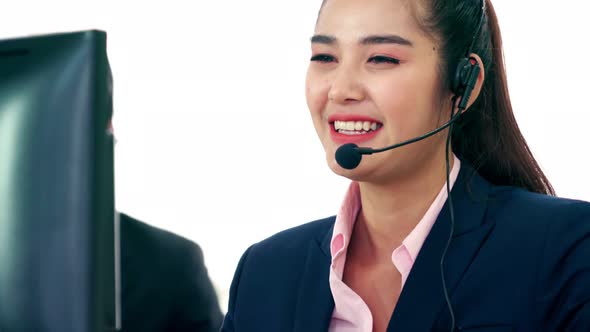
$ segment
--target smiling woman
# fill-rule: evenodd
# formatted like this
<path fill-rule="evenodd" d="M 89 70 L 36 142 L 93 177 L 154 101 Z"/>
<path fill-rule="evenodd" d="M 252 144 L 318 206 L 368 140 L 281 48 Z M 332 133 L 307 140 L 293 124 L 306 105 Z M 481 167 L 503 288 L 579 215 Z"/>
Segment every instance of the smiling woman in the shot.
<path fill-rule="evenodd" d="M 324 149 L 328 166 L 334 173 L 352 180 L 338 215 L 287 230 L 251 246 L 241 258 L 233 280 L 223 331 L 451 331 L 458 330 L 489 331 L 590 331 L 590 203 L 557 198 L 521 134 L 513 114 L 505 76 L 500 32 L 494 8 L 489 0 L 326 0 L 322 4 L 311 42 L 312 55 L 306 78 L 306 99 L 313 124 Z M 344 144 L 351 151 L 374 151 L 356 146 L 379 148 L 397 142 L 411 142 L 344 167 L 335 156 Z"/>

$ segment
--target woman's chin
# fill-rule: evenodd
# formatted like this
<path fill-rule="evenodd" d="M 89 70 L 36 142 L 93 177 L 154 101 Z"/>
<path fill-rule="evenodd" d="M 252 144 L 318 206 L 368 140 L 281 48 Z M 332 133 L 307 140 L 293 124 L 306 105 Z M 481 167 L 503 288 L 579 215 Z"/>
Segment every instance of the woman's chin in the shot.
<path fill-rule="evenodd" d="M 353 169 L 346 169 L 339 165 L 335 159 L 333 155 L 327 157 L 328 165 L 332 172 L 338 175 L 349 179 L 353 181 L 363 181 L 367 180 L 368 174 L 370 172 L 367 168 L 368 165 L 362 165 L 362 163 Z"/>

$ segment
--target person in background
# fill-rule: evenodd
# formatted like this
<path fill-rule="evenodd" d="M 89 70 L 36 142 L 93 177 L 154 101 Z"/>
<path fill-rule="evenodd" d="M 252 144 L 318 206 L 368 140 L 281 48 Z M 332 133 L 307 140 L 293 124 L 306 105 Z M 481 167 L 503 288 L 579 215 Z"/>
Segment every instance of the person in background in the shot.
<path fill-rule="evenodd" d="M 590 203 L 554 197 L 553 188 L 524 140 L 512 112 L 503 60 L 502 43 L 496 14 L 489 0 L 323 0 L 315 26 L 305 90 L 312 121 L 326 154 L 327 163 L 333 172 L 352 181 L 337 215 L 283 231 L 248 248 L 239 262 L 231 285 L 228 311 L 222 328 L 223 332 L 293 331 L 297 332 L 550 331 L 590 331 Z M 558 40 L 547 38 L 546 43 L 526 53 L 531 57 L 547 57 L 547 66 L 563 65 L 575 59 Z M 399 148 L 362 157 L 359 147 L 380 148 L 420 137 L 440 127 L 440 132 Z M 539 68 L 539 75 L 530 79 L 543 79 L 544 68 Z"/>
<path fill-rule="evenodd" d="M 219 331 L 223 317 L 216 294 L 207 272 L 202 251 L 198 245 L 177 235 L 148 225 L 123 213 L 120 213 L 121 269 L 122 332 L 182 332 L 208 332 Z"/>

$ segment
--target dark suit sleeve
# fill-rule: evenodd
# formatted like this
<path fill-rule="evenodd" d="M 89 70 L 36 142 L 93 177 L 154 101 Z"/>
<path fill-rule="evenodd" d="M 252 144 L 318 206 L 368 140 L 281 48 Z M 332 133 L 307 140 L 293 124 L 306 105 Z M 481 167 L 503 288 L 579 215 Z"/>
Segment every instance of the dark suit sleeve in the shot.
<path fill-rule="evenodd" d="M 183 287 L 177 291 L 179 300 L 176 305 L 175 315 L 172 319 L 171 325 L 174 326 L 174 331 L 181 331 L 218 332 L 223 318 L 214 288 L 210 279 L 205 265 L 202 251 L 198 245 L 190 242 L 185 249 L 185 261 L 182 265 L 184 269 L 179 277 L 185 281 L 177 284 Z"/>
<path fill-rule="evenodd" d="M 235 308 L 236 299 L 243 269 L 246 260 L 249 252 L 252 247 L 249 247 L 246 251 L 242 256 L 239 262 L 234 275 L 230 289 L 230 294 L 228 307 L 228 311 L 225 317 L 221 330 L 221 332 L 234 332 L 235 330 L 234 326 Z"/>
<path fill-rule="evenodd" d="M 564 213 L 558 213 L 547 229 L 547 239 L 543 252 L 538 284 L 540 297 L 538 304 L 542 315 L 540 319 L 540 328 L 545 331 L 590 331 L 590 204 L 583 202 L 578 202 L 570 205 Z M 568 217 L 558 217 L 565 215 Z"/>

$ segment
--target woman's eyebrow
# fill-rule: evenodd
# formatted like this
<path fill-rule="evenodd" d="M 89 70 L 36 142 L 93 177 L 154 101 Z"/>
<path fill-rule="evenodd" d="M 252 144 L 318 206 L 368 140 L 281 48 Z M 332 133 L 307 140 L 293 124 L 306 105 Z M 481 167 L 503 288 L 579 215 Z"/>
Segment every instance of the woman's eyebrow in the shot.
<path fill-rule="evenodd" d="M 383 44 L 396 44 L 404 46 L 413 46 L 413 43 L 409 40 L 402 37 L 398 35 L 369 35 L 371 36 L 364 37 L 360 39 L 360 44 L 366 45 Z"/>
<path fill-rule="evenodd" d="M 413 42 L 398 35 L 390 34 L 387 35 L 372 35 L 360 38 L 359 44 L 365 45 L 386 44 L 396 44 L 404 46 L 413 46 Z M 318 34 L 311 37 L 311 43 L 331 45 L 337 43 L 337 38 L 333 36 L 327 35 Z"/>
<path fill-rule="evenodd" d="M 336 38 L 332 36 L 318 34 L 311 37 L 311 43 L 314 44 L 322 44 L 331 45 L 336 43 Z"/>

